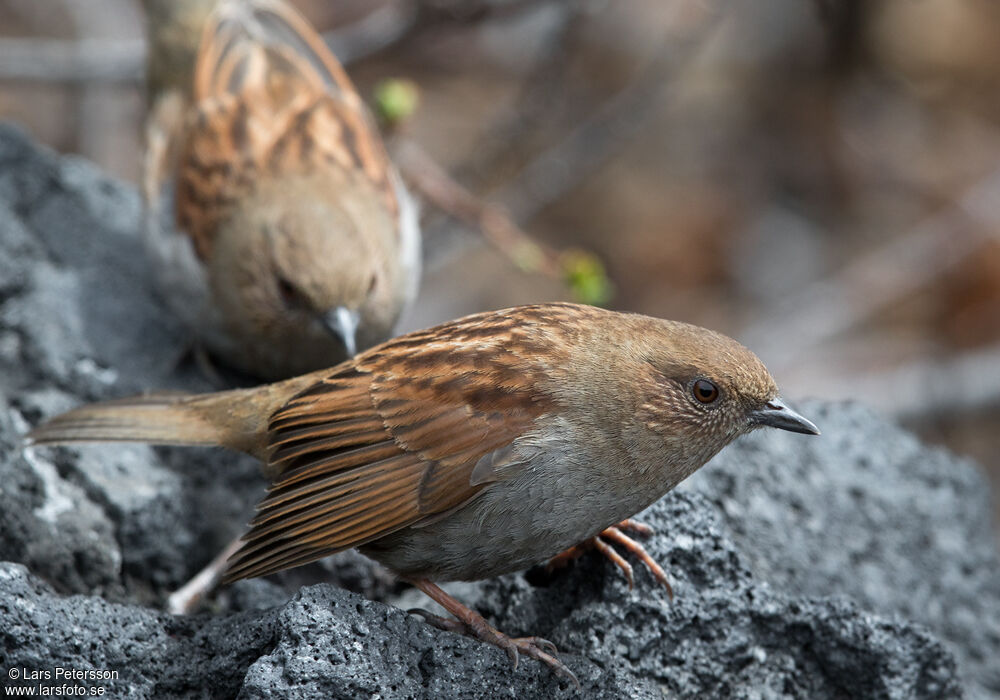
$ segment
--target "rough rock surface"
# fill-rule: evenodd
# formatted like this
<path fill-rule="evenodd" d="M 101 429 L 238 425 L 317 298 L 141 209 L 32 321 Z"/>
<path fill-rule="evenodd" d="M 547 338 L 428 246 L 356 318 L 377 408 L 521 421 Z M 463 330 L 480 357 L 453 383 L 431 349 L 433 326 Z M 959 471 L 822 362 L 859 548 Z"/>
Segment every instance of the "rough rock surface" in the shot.
<path fill-rule="evenodd" d="M 988 484 L 976 466 L 943 450 L 928 448 L 908 433 L 885 425 L 872 411 L 858 405 L 805 403 L 800 407 L 825 430 L 821 440 L 803 442 L 783 433 L 756 433 L 741 442 L 739 449 L 721 453 L 712 465 L 696 474 L 687 485 L 706 495 L 717 508 L 731 538 L 756 577 L 785 592 L 803 595 L 848 597 L 867 610 L 919 622 L 945 640 L 958 659 L 969 696 L 1000 696 L 1000 575 Z"/>
<path fill-rule="evenodd" d="M 188 340 L 151 291 L 142 253 L 139 202 L 133 190 L 103 177 L 92 165 L 37 148 L 15 129 L 0 126 L 0 562 L 0 630 L 0 671 L 5 683 L 59 685 L 55 679 L 29 679 L 57 668 L 114 670 L 119 677 L 70 682 L 106 689 L 109 697 L 383 697 L 577 697 L 575 689 L 528 659 L 513 670 L 500 650 L 435 629 L 385 602 L 419 602 L 356 554 L 260 581 L 242 582 L 217 594 L 200 614 L 184 619 L 161 612 L 163 595 L 198 570 L 240 527 L 264 487 L 252 461 L 213 450 L 152 449 L 142 446 L 20 450 L 19 436 L 31 422 L 83 401 L 154 389 L 212 389 L 187 358 Z M 819 440 L 762 431 L 740 441 L 641 517 L 658 530 L 646 545 L 672 576 L 674 601 L 639 567 L 633 592 L 609 564 L 592 554 L 551 575 L 539 570 L 459 587 L 462 597 L 510 634 L 539 634 L 554 641 L 582 683 L 581 697 L 894 698 L 1000 697 L 1000 565 L 989 519 L 988 486 L 973 465 L 927 447 L 858 406 L 812 404 L 802 407 L 825 431 Z"/>

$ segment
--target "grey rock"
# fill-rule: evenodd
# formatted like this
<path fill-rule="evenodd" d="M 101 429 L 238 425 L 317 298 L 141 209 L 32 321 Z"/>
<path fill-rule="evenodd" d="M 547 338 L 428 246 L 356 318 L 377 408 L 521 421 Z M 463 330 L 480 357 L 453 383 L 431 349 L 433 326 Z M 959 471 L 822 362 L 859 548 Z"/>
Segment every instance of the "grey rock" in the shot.
<path fill-rule="evenodd" d="M 944 644 L 927 631 L 902 619 L 868 614 L 847 598 L 809 598 L 782 594 L 753 576 L 714 507 L 699 494 L 675 493 L 664 498 L 640 516 L 660 533 L 645 543 L 648 551 L 667 568 L 676 597 L 673 603 L 650 575 L 637 569 L 636 588 L 630 592 L 620 572 L 595 554 L 584 556 L 567 574 L 546 576 L 549 586 L 534 588 L 511 577 L 486 584 L 491 593 L 478 603 L 503 628 L 517 634 L 533 629 L 598 665 L 613 657 L 628 664 L 630 675 L 653 680 L 671 697 L 941 698 L 961 696 L 953 659 Z"/>
<path fill-rule="evenodd" d="M 1000 567 L 990 526 L 987 484 L 972 464 L 931 449 L 859 407 L 813 403 L 802 409 L 825 430 L 821 440 L 761 431 L 731 446 L 684 486 L 641 515 L 657 531 L 646 547 L 668 570 L 676 595 L 674 602 L 638 564 L 633 592 L 613 565 L 591 553 L 556 573 L 541 570 L 455 587 L 457 594 L 509 634 L 550 637 L 581 681 L 581 691 L 530 659 L 513 670 L 501 650 L 435 628 L 389 604 L 427 605 L 356 553 L 222 590 L 195 616 L 177 619 L 158 610 L 164 595 L 199 570 L 242 526 L 265 487 L 253 460 L 215 450 L 107 446 L 82 449 L 19 449 L 26 426 L 80 402 L 154 389 L 199 391 L 213 388 L 186 357 L 190 340 L 156 297 L 142 252 L 137 196 L 84 162 L 39 149 L 15 128 L 0 126 L 0 561 L 0 594 L 0 667 L 39 671 L 64 668 L 114 670 L 118 678 L 91 682 L 115 697 L 411 697 L 560 697 L 909 698 L 998 697 Z"/>
<path fill-rule="evenodd" d="M 215 698 L 236 696 L 247 667 L 272 645 L 274 613 L 206 618 L 179 618 L 140 606 L 115 604 L 94 596 L 61 596 L 29 573 L 24 566 L 0 562 L 0 620 L 0 663 L 4 670 L 4 681 L 10 685 L 60 686 L 62 682 L 55 678 L 56 668 L 113 672 L 117 677 L 78 681 L 70 685 L 105 689 L 105 697 L 152 698 L 194 697 Z M 25 678 L 47 671 L 53 678 L 33 682 Z M 19 669 L 20 679 L 12 679 L 9 669 Z"/>
<path fill-rule="evenodd" d="M 0 380 L 0 389 L 15 389 L 33 385 L 32 379 L 42 376 L 75 394 L 103 396 L 110 388 L 140 390 L 150 381 L 171 377 L 188 341 L 177 322 L 166 313 L 150 287 L 140 231 L 140 202 L 135 190 L 105 177 L 83 159 L 59 156 L 34 146 L 19 132 L 7 125 L 0 127 L 0 232 L 11 234 L 0 243 L 1 256 L 18 264 L 1 286 L 11 286 L 17 293 L 6 296 L 0 315 L 4 329 L 20 336 L 16 361 Z"/>
<path fill-rule="evenodd" d="M 108 595 L 116 591 L 121 569 L 121 553 L 114 535 L 114 526 L 107 514 L 88 500 L 78 486 L 62 478 L 53 462 L 38 454 L 21 454 L 18 447 L 15 413 L 0 399 L 0 558 L 23 562 L 67 592 L 97 592 Z"/>
<path fill-rule="evenodd" d="M 974 463 L 921 444 L 914 436 L 885 424 L 874 412 L 859 405 L 810 402 L 800 408 L 823 428 L 823 436 L 805 442 L 790 435 L 758 432 L 742 440 L 737 449 L 725 451 L 685 485 L 707 496 L 717 508 L 734 542 L 756 576 L 782 591 L 801 596 L 847 596 L 865 609 L 918 622 L 941 636 L 955 653 L 970 697 L 1000 697 L 1000 557 L 995 543 L 989 483 Z"/>

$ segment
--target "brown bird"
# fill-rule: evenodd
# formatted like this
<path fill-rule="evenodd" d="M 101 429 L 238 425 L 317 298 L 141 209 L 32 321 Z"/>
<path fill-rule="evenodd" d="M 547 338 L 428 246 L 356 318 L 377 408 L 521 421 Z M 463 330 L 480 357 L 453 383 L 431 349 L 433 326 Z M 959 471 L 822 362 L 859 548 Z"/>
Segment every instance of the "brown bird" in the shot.
<path fill-rule="evenodd" d="M 665 584 L 666 577 L 639 545 L 614 527 L 642 510 L 690 475 L 735 437 L 762 426 L 818 435 L 816 427 L 782 403 L 769 372 L 752 352 L 726 336 L 691 325 L 570 304 L 542 304 L 479 314 L 393 339 L 331 369 L 261 387 L 194 396 L 143 397 L 78 408 L 35 429 L 28 438 L 35 444 L 112 440 L 230 447 L 260 458 L 272 483 L 238 552 L 230 559 L 226 581 L 269 574 L 356 547 L 429 595 L 459 620 L 459 624 L 430 616 L 440 627 L 465 630 L 508 651 L 515 661 L 520 651 L 573 678 L 547 641 L 536 638 L 510 639 L 435 585 L 434 581 L 481 579 L 519 570 L 556 557 L 572 557 L 580 543 L 592 543 L 621 564 L 625 560 L 606 543 L 607 538 L 635 552 Z"/>
<path fill-rule="evenodd" d="M 146 95 L 150 108 L 168 93 L 177 93 L 190 102 L 195 60 L 208 17 L 217 4 L 218 0 L 140 0 L 146 16 L 147 43 L 148 49 L 146 64 Z"/>
<path fill-rule="evenodd" d="M 163 32 L 163 60 L 150 60 L 150 86 L 155 92 L 148 128 L 144 179 L 150 244 L 168 304 L 199 333 L 209 349 L 241 370 L 267 378 L 282 378 L 329 366 L 389 337 L 402 310 L 415 296 L 419 272 L 419 231 L 416 210 L 388 158 L 376 128 L 344 70 L 306 20 L 281 0 L 225 0 L 208 16 L 195 61 L 191 95 L 177 87 L 176 71 L 185 65 L 184 31 Z M 186 28 L 207 13 L 204 0 L 168 4 L 147 0 L 151 15 Z M 177 223 L 187 235 L 180 235 L 165 219 L 164 191 L 169 195 L 172 184 Z"/>

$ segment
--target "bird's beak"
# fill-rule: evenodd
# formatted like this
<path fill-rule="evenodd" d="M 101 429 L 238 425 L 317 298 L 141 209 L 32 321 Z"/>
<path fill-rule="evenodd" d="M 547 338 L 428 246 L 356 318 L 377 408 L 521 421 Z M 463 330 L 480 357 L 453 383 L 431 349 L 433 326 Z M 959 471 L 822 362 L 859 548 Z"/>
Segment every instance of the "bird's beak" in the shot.
<path fill-rule="evenodd" d="M 766 426 L 803 434 L 819 435 L 820 431 L 812 422 L 795 412 L 780 398 L 775 398 L 768 402 L 763 408 L 756 411 L 752 414 L 752 419 L 755 424 L 762 426 Z"/>
<path fill-rule="evenodd" d="M 322 315 L 320 320 L 325 328 L 339 339 L 343 344 L 348 356 L 353 357 L 357 352 L 356 339 L 356 334 L 359 323 L 359 312 L 342 306 L 333 309 Z"/>

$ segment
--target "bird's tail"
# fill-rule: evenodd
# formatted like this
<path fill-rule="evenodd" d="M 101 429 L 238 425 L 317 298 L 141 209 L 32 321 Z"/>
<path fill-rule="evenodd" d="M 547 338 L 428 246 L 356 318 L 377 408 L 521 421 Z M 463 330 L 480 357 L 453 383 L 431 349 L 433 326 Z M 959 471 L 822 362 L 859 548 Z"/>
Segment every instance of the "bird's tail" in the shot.
<path fill-rule="evenodd" d="M 221 446 L 251 454 L 266 461 L 266 442 L 269 417 L 294 395 L 320 378 L 327 371 L 321 371 L 269 385 L 205 394 L 157 394 L 115 400 L 83 406 L 57 416 L 35 428 L 26 437 L 27 445 L 44 445 L 107 441 L 138 442 L 166 445 Z"/>
<path fill-rule="evenodd" d="M 37 427 L 27 435 L 28 445 L 62 444 L 82 442 L 122 441 L 169 445 L 215 445 L 246 449 L 239 437 L 245 430 L 235 412 L 227 409 L 240 403 L 240 391 L 200 395 L 166 394 L 133 397 L 83 406 L 57 416 Z"/>

